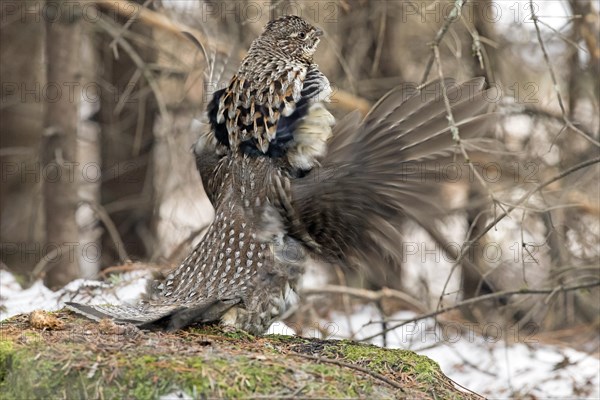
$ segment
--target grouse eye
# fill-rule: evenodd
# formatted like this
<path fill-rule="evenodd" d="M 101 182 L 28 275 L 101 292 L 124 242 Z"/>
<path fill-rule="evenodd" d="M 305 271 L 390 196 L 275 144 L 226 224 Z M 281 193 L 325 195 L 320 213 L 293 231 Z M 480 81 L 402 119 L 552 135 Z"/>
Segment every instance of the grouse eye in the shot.
<path fill-rule="evenodd" d="M 302 39 L 305 39 L 306 37 L 306 33 L 304 32 L 300 32 L 298 36 Z"/>

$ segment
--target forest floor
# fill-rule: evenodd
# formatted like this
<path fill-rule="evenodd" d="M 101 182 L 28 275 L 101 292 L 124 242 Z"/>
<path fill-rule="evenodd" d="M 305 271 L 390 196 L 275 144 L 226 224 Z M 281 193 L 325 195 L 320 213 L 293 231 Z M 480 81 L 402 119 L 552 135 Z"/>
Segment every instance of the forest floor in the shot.
<path fill-rule="evenodd" d="M 317 398 L 412 398 L 477 399 L 483 397 L 461 390 L 443 374 L 435 362 L 408 350 L 388 349 L 346 340 L 326 340 L 274 335 L 254 337 L 242 332 L 224 332 L 216 326 L 194 327 L 172 333 L 141 331 L 133 326 L 117 325 L 111 321 L 91 322 L 68 311 L 47 312 L 36 311 L 13 317 L 0 323 L 0 390 L 4 399 L 47 398 L 98 398 L 151 399 L 178 396 L 182 398 L 270 398 L 300 397 Z"/>
<path fill-rule="evenodd" d="M 274 322 L 267 337 L 255 338 L 196 328 L 174 336 L 164 333 L 146 333 L 140 337 L 108 326 L 106 335 L 98 333 L 98 325 L 84 319 L 75 319 L 66 312 L 57 313 L 66 329 L 32 328 L 26 315 L 36 309 L 61 310 L 64 301 L 114 303 L 139 296 L 149 275 L 140 271 L 114 276 L 106 283 L 82 280 L 73 282 L 61 291 L 52 292 L 39 281 L 24 289 L 12 274 L 0 269 L 0 340 L 4 340 L 0 353 L 0 361 L 6 365 L 6 354 L 12 360 L 53 360 L 53 368 L 61 371 L 60 376 L 74 376 L 105 388 L 97 378 L 106 373 L 106 366 L 112 362 L 116 372 L 129 370 L 124 376 L 131 378 L 136 368 L 147 361 L 150 367 L 145 380 L 155 381 L 150 388 L 137 388 L 150 397 L 157 392 L 180 388 L 199 391 L 207 387 L 217 396 L 220 390 L 240 390 L 248 386 L 266 384 L 251 377 L 257 367 L 273 365 L 275 370 L 268 379 L 299 391 L 300 386 L 289 385 L 289 371 L 302 371 L 299 365 L 312 364 L 311 372 L 297 372 L 308 381 L 316 376 L 324 387 L 352 374 L 358 375 L 353 382 L 354 398 L 366 394 L 367 386 L 382 396 L 399 394 L 390 384 L 351 368 L 313 358 L 344 359 L 336 345 L 345 348 L 356 343 L 344 339 L 359 341 L 381 331 L 380 315 L 376 307 L 367 305 L 354 307 L 351 314 L 332 312 L 319 324 L 322 330 L 306 331 L 303 338 L 296 337 L 294 329 L 282 322 Z M 565 398 L 600 399 L 600 363 L 597 352 L 598 327 L 588 327 L 589 349 L 582 351 L 586 343 L 567 345 L 568 340 L 551 340 L 541 335 L 527 336 L 515 341 L 513 332 L 484 336 L 457 331 L 452 323 L 440 328 L 433 320 L 422 320 L 387 333 L 385 360 L 390 357 L 400 362 L 405 355 L 412 364 L 416 357 L 437 372 L 437 365 L 428 364 L 429 358 L 439 364 L 443 373 L 458 384 L 489 398 L 511 398 L 528 399 Z M 205 371 L 208 380 L 198 385 L 184 372 L 194 368 L 194 356 L 199 364 L 215 359 L 215 368 Z M 157 374 L 162 368 L 181 369 L 183 374 L 173 386 L 161 384 Z M 385 377 L 400 382 L 411 374 L 396 366 L 390 370 L 372 369 Z M 218 388 L 214 376 L 231 373 L 232 386 Z M 369 356 L 361 355 L 358 366 L 365 366 L 365 359 L 376 359 L 376 347 L 365 345 Z M 307 383 L 307 387 L 298 392 L 295 396 L 323 395 Z M 126 358 L 109 352 L 119 347 L 136 349 Z M 167 358 L 183 349 L 188 358 L 170 363 Z M 400 312 L 390 318 L 400 320 L 415 318 L 414 312 Z M 277 397 L 291 396 L 295 393 L 279 386 Z M 261 364 L 266 347 L 275 359 Z M 367 341 L 382 347 L 382 337 Z M 234 357 L 227 352 L 230 347 L 240 358 L 232 364 Z M 237 371 L 249 367 L 250 379 Z M 71 349 L 78 349 L 78 358 L 69 358 Z M 28 362 L 17 368 L 35 371 Z M 328 350 L 308 352 L 311 346 Z M 103 342 L 111 350 L 107 352 L 100 347 Z M 350 392 L 337 392 L 339 396 L 350 396 Z M 87 393 L 91 396 L 97 393 L 91 387 Z M 33 374 L 36 382 L 44 377 Z M 320 338 L 343 340 L 339 341 L 324 341 Z M 420 358 L 407 349 L 427 357 Z M 285 371 L 284 376 L 279 376 L 276 371 Z M 422 391 L 418 395 L 433 397 Z M 290 352 L 302 354 L 289 357 Z M 81 384 L 74 381 L 72 389 Z M 451 381 L 443 380 L 442 387 Z M 122 386 L 123 382 L 113 377 Z"/>

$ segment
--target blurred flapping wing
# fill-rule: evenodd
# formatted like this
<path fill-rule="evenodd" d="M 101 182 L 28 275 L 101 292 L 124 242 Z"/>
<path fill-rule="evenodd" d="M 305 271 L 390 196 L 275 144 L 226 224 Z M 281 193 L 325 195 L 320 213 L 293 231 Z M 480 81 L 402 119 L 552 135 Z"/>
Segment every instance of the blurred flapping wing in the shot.
<path fill-rule="evenodd" d="M 292 182 L 292 206 L 299 222 L 291 226 L 303 226 L 318 245 L 322 254 L 330 260 L 370 266 L 391 262 L 400 265 L 402 244 L 400 228 L 406 217 L 413 219 L 431 233 L 435 232 L 435 215 L 442 215 L 443 206 L 439 191 L 439 162 L 457 153 L 457 146 L 452 137 L 442 91 L 442 82 L 436 81 L 419 90 L 400 87 L 392 90 L 379 101 L 362 121 L 357 113 L 350 114 L 335 126 L 327 155 L 321 167 L 313 169 L 308 175 Z M 484 134 L 495 120 L 495 115 L 487 113 L 490 104 L 483 77 L 458 85 L 449 80 L 443 81 L 462 143 L 467 148 L 476 137 Z"/>

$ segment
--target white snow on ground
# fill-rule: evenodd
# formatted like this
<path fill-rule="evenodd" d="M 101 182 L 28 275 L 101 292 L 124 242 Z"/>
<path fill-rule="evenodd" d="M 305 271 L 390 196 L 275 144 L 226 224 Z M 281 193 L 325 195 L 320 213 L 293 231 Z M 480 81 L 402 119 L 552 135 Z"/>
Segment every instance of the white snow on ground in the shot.
<path fill-rule="evenodd" d="M 432 319 L 406 325 L 387 334 L 387 347 L 409 349 L 429 357 L 439 363 L 444 373 L 460 385 L 491 398 L 510 398 L 515 396 L 542 399 L 600 398 L 600 361 L 596 358 L 569 348 L 541 344 L 533 339 L 523 336 L 520 343 L 507 345 L 503 338 L 514 338 L 517 332 L 501 332 L 500 327 L 492 324 L 482 330 L 488 334 L 486 338 L 477 335 L 471 330 L 460 330 L 458 324 L 446 323 L 442 329 L 436 329 Z M 27 289 L 22 289 L 12 274 L 0 269 L 0 320 L 37 309 L 54 310 L 61 308 L 64 301 L 79 301 L 93 303 L 110 303 L 136 300 L 144 290 L 149 276 L 149 272 L 137 271 L 123 274 L 110 284 L 94 281 L 76 280 L 59 292 L 52 292 L 39 281 Z M 359 340 L 380 332 L 381 328 L 379 311 L 373 306 L 362 306 L 349 316 L 342 313 L 332 313 L 331 322 L 319 321 L 320 328 L 328 333 L 326 338 L 352 338 Z M 294 334 L 293 330 L 281 322 L 275 322 L 268 333 Z M 408 312 L 399 312 L 390 319 L 399 321 L 414 318 L 415 314 Z M 320 336 L 319 331 L 315 330 L 306 332 L 306 336 Z M 383 345 L 379 337 L 373 340 L 374 344 Z"/>
<path fill-rule="evenodd" d="M 568 348 L 541 344 L 536 340 L 516 331 L 502 332 L 500 325 L 493 324 L 483 327 L 483 331 L 487 333 L 487 339 L 476 334 L 472 328 L 465 331 L 458 328 L 459 324 L 446 323 L 444 327 L 436 329 L 432 319 L 409 324 L 387 334 L 387 347 L 409 349 L 429 357 L 439 363 L 443 372 L 457 383 L 486 397 L 499 399 L 503 398 L 522 397 L 542 399 L 572 399 L 577 398 L 596 399 L 600 398 L 600 360 L 581 352 Z M 336 322 L 337 331 L 333 338 L 343 338 L 352 337 L 357 340 L 381 332 L 381 315 L 375 307 L 365 306 L 350 316 L 350 327 L 346 314 L 333 315 L 332 320 Z M 408 320 L 418 316 L 411 312 L 402 312 L 392 316 L 392 320 Z M 517 334 L 522 342 L 509 345 L 503 339 L 514 339 Z M 380 337 L 372 342 L 378 345 L 383 344 Z M 562 363 L 567 365 L 561 368 Z"/>
<path fill-rule="evenodd" d="M 62 308 L 65 302 L 70 301 L 80 302 L 88 304 L 100 304 L 136 301 L 144 291 L 151 274 L 147 271 L 138 271 L 128 272 L 120 275 L 118 280 L 110 283 L 80 279 L 73 281 L 59 291 L 54 292 L 49 289 L 40 281 L 35 282 L 30 288 L 23 289 L 12 274 L 4 270 L 0 270 L 0 320 L 22 313 L 28 313 L 37 309 L 53 311 Z"/>

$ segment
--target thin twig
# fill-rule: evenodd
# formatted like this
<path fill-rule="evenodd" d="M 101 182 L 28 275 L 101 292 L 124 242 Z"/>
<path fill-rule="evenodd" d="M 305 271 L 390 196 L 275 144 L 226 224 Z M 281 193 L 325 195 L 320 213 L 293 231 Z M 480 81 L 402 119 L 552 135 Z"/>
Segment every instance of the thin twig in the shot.
<path fill-rule="evenodd" d="M 544 118 L 558 122 L 564 122 L 562 116 L 547 109 L 542 108 L 537 106 L 525 106 L 517 110 L 511 110 L 507 111 L 507 115 L 521 115 L 525 114 L 529 116 L 535 117 Z M 588 136 L 593 136 L 592 132 L 585 130 L 585 128 L 578 128 L 582 131 Z"/>
<path fill-rule="evenodd" d="M 287 354 L 315 361 L 319 363 L 323 362 L 332 364 L 347 368 L 353 369 L 371 376 L 386 383 L 395 388 L 403 392 L 405 392 L 401 384 L 395 381 L 390 379 L 383 375 L 363 367 L 357 365 L 344 362 L 339 360 L 309 355 L 293 352 Z"/>
<path fill-rule="evenodd" d="M 346 293 L 342 295 L 342 302 L 345 313 L 346 321 L 349 331 L 351 339 L 355 337 L 356 333 L 354 330 L 351 317 L 352 313 L 351 311 L 350 296 Z M 344 287 L 348 286 L 347 284 L 346 275 L 342 269 L 339 264 L 335 263 L 334 266 L 335 271 L 339 284 Z"/>
<path fill-rule="evenodd" d="M 383 10 L 381 13 L 379 25 L 379 29 L 376 48 L 371 69 L 371 75 L 374 76 L 379 68 L 384 41 L 384 37 L 386 28 L 387 12 L 387 4 L 385 1 L 381 3 Z"/>
<path fill-rule="evenodd" d="M 485 46 L 482 45 L 485 44 L 493 48 L 498 48 L 497 44 L 485 37 L 482 37 L 479 32 L 475 21 L 471 21 L 471 25 L 464 16 L 461 16 L 461 21 L 471 36 L 472 40 L 472 44 L 471 48 L 479 63 L 479 66 L 481 70 L 485 71 L 485 77 L 489 84 L 494 84 L 496 80 L 494 71 L 491 65 L 490 55 L 488 53 Z M 482 19 L 482 17 L 478 15 L 478 19 Z"/>
<path fill-rule="evenodd" d="M 138 108 L 135 134 L 132 149 L 132 156 L 137 157 L 140 155 L 142 144 L 143 135 L 144 131 L 146 115 L 146 109 L 147 101 L 138 101 Z"/>
<path fill-rule="evenodd" d="M 551 62 L 541 35 L 541 31 L 539 27 L 539 22 L 538 17 L 535 13 L 535 8 L 532 0 L 530 0 L 529 3 L 531 14 L 531 18 L 534 23 L 534 26 L 536 31 L 538 42 L 542 51 L 544 59 L 549 71 L 553 84 L 553 88 L 556 95 L 563 118 L 564 125 L 572 130 L 594 145 L 600 148 L 600 142 L 587 135 L 572 123 L 567 114 L 559 87 L 554 68 Z"/>
<path fill-rule="evenodd" d="M 116 248 L 119 258 L 122 263 L 129 262 L 130 259 L 125 249 L 125 245 L 121 238 L 117 228 L 107 212 L 101 205 L 95 202 L 89 201 L 83 201 L 83 203 L 88 204 L 103 223 L 109 234 Z"/>
<path fill-rule="evenodd" d="M 525 218 L 527 214 L 527 210 L 523 207 L 520 227 L 521 247 L 521 260 L 522 278 L 525 285 L 529 285 L 526 275 L 526 268 L 525 251 L 529 254 L 537 264 L 539 264 L 535 258 L 531 254 L 527 248 L 525 243 L 524 232 Z"/>
<path fill-rule="evenodd" d="M 438 74 L 441 83 L 442 95 L 447 115 L 448 123 L 453 139 L 458 146 L 462 145 L 461 144 L 458 127 L 456 125 L 453 115 L 449 99 L 447 93 L 447 88 L 444 82 L 444 77 L 439 50 L 439 48 L 436 44 L 433 48 L 433 54 L 436 61 Z M 469 158 L 465 156 L 466 160 Z"/>
<path fill-rule="evenodd" d="M 515 204 L 511 206 L 504 212 L 498 216 L 484 228 L 482 230 L 470 243 L 474 243 L 478 241 L 491 229 L 520 205 L 527 201 L 531 196 L 545 187 L 577 171 L 595 164 L 600 163 L 600 157 L 597 157 L 578 164 L 566 170 L 533 188 L 521 197 Z M 456 262 L 457 264 L 464 258 L 470 246 L 466 246 Z"/>
<path fill-rule="evenodd" d="M 300 292 L 305 296 L 328 294 L 336 294 L 347 295 L 375 302 L 381 301 L 383 299 L 387 298 L 399 300 L 407 304 L 415 310 L 419 312 L 425 312 L 425 307 L 416 301 L 408 294 L 389 288 L 383 288 L 377 291 L 336 285 L 325 285 L 320 287 L 304 289 Z"/>
<path fill-rule="evenodd" d="M 494 205 L 497 205 L 506 212 L 503 206 L 496 198 L 493 192 L 489 187 L 484 179 L 476 169 L 467 153 L 465 148 L 461 140 L 459 130 L 455 122 L 450 101 L 448 97 L 446 85 L 443 83 L 445 78 L 443 71 L 441 59 L 439 51 L 439 47 L 436 44 L 433 48 L 434 56 L 437 65 L 438 77 L 442 86 L 442 95 L 445 105 L 449 128 L 456 146 L 458 147 L 468 166 L 481 185 L 486 190 Z M 446 279 L 438 301 L 438 308 L 441 306 L 446 289 L 450 282 L 450 280 L 458 264 L 454 264 L 451 269 Z"/>
<path fill-rule="evenodd" d="M 448 16 L 445 22 L 437 33 L 431 45 L 433 49 L 440 46 L 439 45 L 447 32 L 451 24 L 453 23 L 460 17 L 462 8 L 467 0 L 455 0 L 454 6 L 452 10 Z M 424 73 L 420 84 L 425 84 L 427 80 L 433 64 L 435 57 L 432 49 L 432 53 L 426 65 Z"/>
<path fill-rule="evenodd" d="M 145 24 L 171 33 L 183 39 L 188 40 L 184 32 L 188 32 L 194 37 L 199 40 L 206 40 L 205 35 L 200 31 L 184 24 L 172 20 L 164 15 L 144 7 L 139 4 L 125 0 L 87 0 L 88 3 L 96 4 L 101 8 L 115 13 L 124 18 L 130 18 L 134 15 L 136 20 Z M 218 42 L 217 47 L 225 47 L 228 45 L 224 42 Z M 118 40 L 120 35 L 114 38 Z M 130 10 L 135 10 L 134 14 Z M 121 34 L 125 33 L 121 30 Z"/>
<path fill-rule="evenodd" d="M 306 388 L 307 384 L 303 384 L 291 394 L 283 394 L 283 392 L 276 393 L 267 395 L 257 395 L 253 394 L 251 399 L 295 399 L 299 398 L 299 394 Z"/>
<path fill-rule="evenodd" d="M 467 29 L 471 35 L 473 40 L 472 49 L 475 54 L 477 57 L 479 64 L 480 69 L 482 69 L 482 70 L 486 69 L 483 58 L 481 42 L 479 34 L 475 28 L 470 29 L 472 28 L 465 23 L 465 25 Z"/>
<path fill-rule="evenodd" d="M 546 23 L 538 18 L 537 22 L 543 25 L 554 32 L 555 33 L 565 42 L 584 52 L 589 54 L 589 53 L 588 49 L 584 46 L 577 43 L 567 37 L 559 31 L 550 25 Z"/>
<path fill-rule="evenodd" d="M 40 278 L 47 266 L 52 260 L 52 259 L 58 255 L 61 249 L 60 247 L 56 247 L 40 259 L 33 269 L 30 275 L 31 277 L 31 282 L 35 282 L 36 280 Z"/>
<path fill-rule="evenodd" d="M 143 8 L 138 4 L 124 0 L 85 0 L 91 4 L 96 4 L 101 8 L 116 13 L 121 16 L 127 18 L 131 18 L 131 10 L 135 8 L 137 21 L 171 33 L 185 42 L 190 43 L 190 36 L 201 44 L 209 39 L 200 31 L 182 23 L 174 21 L 163 15 L 147 8 Z M 344 110 L 351 111 L 357 109 L 364 115 L 370 110 L 370 102 L 349 92 L 336 88 L 332 97 L 332 104 Z M 351 71 L 339 53 L 339 49 L 335 45 L 330 39 L 331 49 L 339 60 L 343 70 L 351 78 L 349 81 L 352 88 L 355 81 L 352 77 Z M 226 49 L 231 47 L 231 43 L 223 42 L 210 38 L 216 48 L 221 49 Z M 124 42 L 123 38 L 119 36 L 125 32 L 115 33 L 113 29 L 113 38 L 120 44 Z M 242 52 L 238 55 L 243 58 L 246 52 Z M 207 52 L 203 50 L 205 57 Z M 326 35 L 325 40 L 329 40 Z"/>
<path fill-rule="evenodd" d="M 328 36 L 325 36 L 324 39 L 329 45 L 330 50 L 333 52 L 341 67 L 348 79 L 347 81 L 353 93 L 347 93 L 347 95 L 353 96 L 357 91 L 355 83 L 357 80 L 347 62 L 336 43 Z"/>
<path fill-rule="evenodd" d="M 136 71 L 134 72 L 126 85 L 122 95 L 119 98 L 115 106 L 112 114 L 116 116 L 120 115 L 124 108 L 127 104 L 129 99 L 139 80 L 142 75 L 141 69 L 136 69 Z"/>
<path fill-rule="evenodd" d="M 534 289 L 527 289 L 511 290 L 492 293 L 465 300 L 458 303 L 408 320 L 404 320 L 402 323 L 389 327 L 386 330 L 359 340 L 361 341 L 368 341 L 382 335 L 387 332 L 421 320 L 431 318 L 449 311 L 488 300 L 515 295 L 552 295 L 558 292 L 567 292 L 582 289 L 586 289 L 596 287 L 600 287 L 600 281 L 595 281 L 571 286 L 564 286 L 560 285 L 552 288 Z M 376 323 L 379 321 L 371 321 L 370 323 Z"/>
<path fill-rule="evenodd" d="M 119 36 L 119 32 L 115 25 L 105 17 L 99 18 L 97 23 L 116 40 L 118 44 L 122 47 L 136 65 L 142 72 L 154 94 L 162 118 L 166 121 L 170 120 L 165 101 L 157 81 L 141 57 L 137 52 L 126 40 Z"/>
<path fill-rule="evenodd" d="M 205 47 L 200 40 L 197 39 L 192 33 L 188 32 L 182 32 L 182 34 L 188 38 L 192 44 L 200 50 L 202 51 L 203 55 L 204 58 L 207 63 L 210 63 L 210 59 L 208 55 L 208 53 Z"/>
<path fill-rule="evenodd" d="M 531 196 L 545 187 L 579 170 L 600 162 L 600 157 L 598 157 L 593 159 L 585 161 L 568 169 L 533 188 L 519 199 L 504 212 L 483 228 L 481 232 L 465 246 L 451 268 L 447 281 L 448 282 L 450 278 L 460 263 L 468 253 L 473 243 L 477 243 L 482 237 L 498 223 L 530 198 Z M 491 269 L 488 273 L 494 272 Z M 476 290 L 479 291 L 480 287 Z"/>
<path fill-rule="evenodd" d="M 113 39 L 109 45 L 108 47 L 112 49 L 116 54 L 117 50 L 116 43 L 117 45 L 117 39 L 121 37 L 131 26 L 137 19 L 139 13 L 135 13 L 131 15 L 131 16 L 127 21 L 122 27 L 120 33 L 119 31 L 118 37 Z M 147 8 L 148 4 L 153 0 L 145 0 L 145 1 L 141 7 L 143 8 L 141 9 Z"/>

